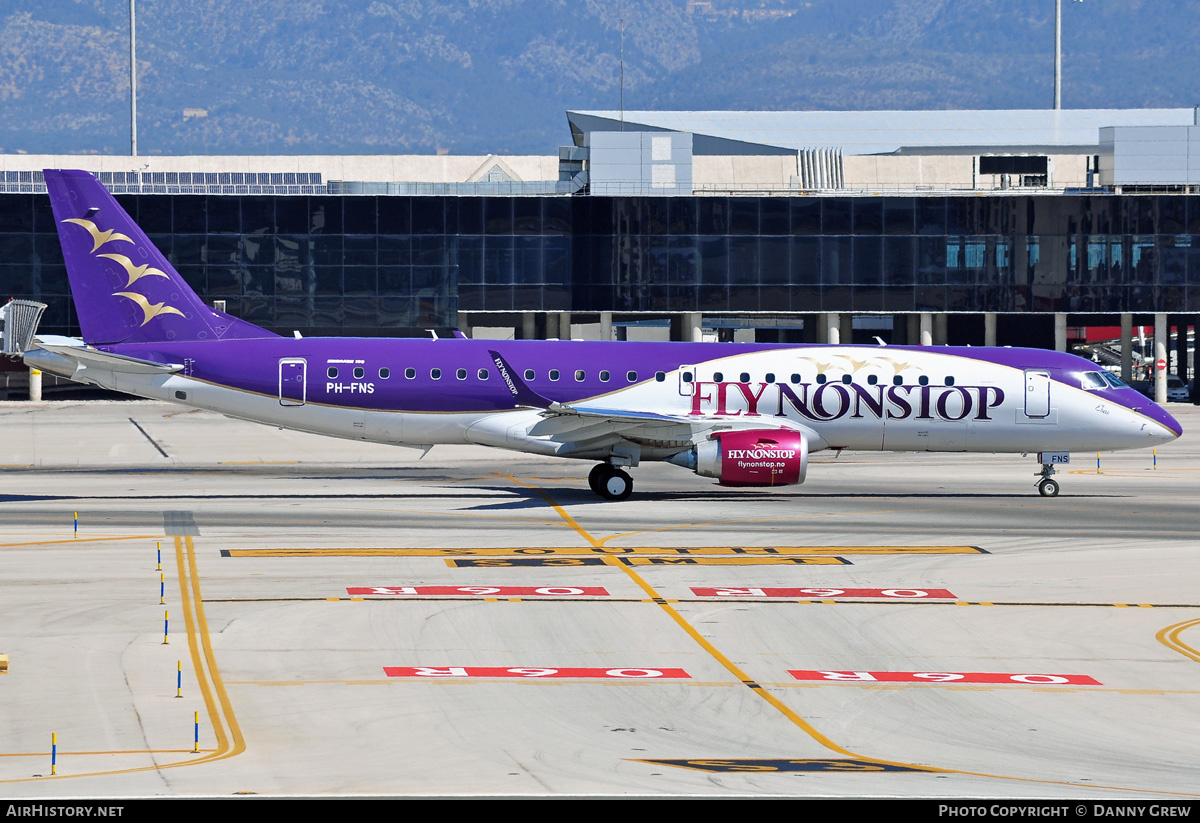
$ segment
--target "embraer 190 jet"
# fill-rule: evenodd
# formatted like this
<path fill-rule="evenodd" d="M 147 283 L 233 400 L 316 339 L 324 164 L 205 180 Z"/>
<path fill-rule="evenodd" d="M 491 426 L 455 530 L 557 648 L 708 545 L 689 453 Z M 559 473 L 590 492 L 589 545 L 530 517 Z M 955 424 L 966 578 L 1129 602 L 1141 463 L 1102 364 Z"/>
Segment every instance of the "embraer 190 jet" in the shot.
<path fill-rule="evenodd" d="M 623 500 L 633 491 L 629 470 L 646 461 L 667 461 L 728 486 L 780 486 L 804 482 L 810 453 L 826 449 L 898 451 L 1040 453 L 1039 492 L 1047 497 L 1059 493 L 1054 467 L 1071 453 L 1148 447 L 1174 440 L 1182 431 L 1170 414 L 1086 359 L 1053 351 L 1012 348 L 481 340 L 283 337 L 206 305 L 95 177 L 84 171 L 46 170 L 46 180 L 83 339 L 43 335 L 5 347 L 22 353 L 28 366 L 132 395 L 178 403 L 280 427 L 357 440 L 427 449 L 434 444 L 476 444 L 534 454 L 594 461 L 589 486 L 604 499 Z"/>

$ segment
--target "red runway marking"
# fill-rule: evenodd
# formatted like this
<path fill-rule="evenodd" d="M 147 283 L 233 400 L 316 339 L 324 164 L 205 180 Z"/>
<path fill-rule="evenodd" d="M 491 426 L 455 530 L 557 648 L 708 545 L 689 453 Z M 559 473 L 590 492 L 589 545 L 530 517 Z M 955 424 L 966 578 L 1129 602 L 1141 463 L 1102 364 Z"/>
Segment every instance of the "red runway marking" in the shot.
<path fill-rule="evenodd" d="M 836 682 L 885 682 L 972 683 L 1042 685 L 1103 685 L 1090 676 L 1039 673 L 927 672 L 889 672 L 789 670 L 789 674 L 798 680 Z"/>
<path fill-rule="evenodd" d="M 698 597 L 726 597 L 735 598 L 762 597 L 812 599 L 856 598 L 911 599 L 915 600 L 934 598 L 955 599 L 955 595 L 946 589 L 909 589 L 893 588 L 885 589 L 863 588 L 785 588 L 692 587 L 691 591 Z"/>
<path fill-rule="evenodd" d="M 670 668 L 591 668 L 493 667 L 384 667 L 385 676 L 392 677 L 460 678 L 592 678 L 615 679 L 691 679 L 684 669 Z"/>
<path fill-rule="evenodd" d="M 610 595 L 604 587 L 553 587 L 510 586 L 498 587 L 472 586 L 413 586 L 409 587 L 347 587 L 347 593 L 353 596 L 376 595 L 397 596 L 432 595 L 437 596 L 458 595 L 493 596 L 504 597 L 509 596 L 580 597 L 605 597 Z"/>

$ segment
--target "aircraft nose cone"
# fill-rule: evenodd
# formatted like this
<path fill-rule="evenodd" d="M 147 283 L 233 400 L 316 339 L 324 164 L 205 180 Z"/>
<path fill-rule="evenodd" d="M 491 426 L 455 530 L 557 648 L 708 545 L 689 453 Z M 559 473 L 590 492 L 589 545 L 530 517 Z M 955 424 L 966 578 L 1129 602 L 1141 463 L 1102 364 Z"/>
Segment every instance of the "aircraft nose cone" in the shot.
<path fill-rule="evenodd" d="M 1142 413 L 1163 427 L 1173 435 L 1172 439 L 1177 438 L 1182 435 L 1182 430 L 1181 426 L 1174 417 L 1161 407 L 1151 402 L 1147 407 L 1142 409 Z"/>

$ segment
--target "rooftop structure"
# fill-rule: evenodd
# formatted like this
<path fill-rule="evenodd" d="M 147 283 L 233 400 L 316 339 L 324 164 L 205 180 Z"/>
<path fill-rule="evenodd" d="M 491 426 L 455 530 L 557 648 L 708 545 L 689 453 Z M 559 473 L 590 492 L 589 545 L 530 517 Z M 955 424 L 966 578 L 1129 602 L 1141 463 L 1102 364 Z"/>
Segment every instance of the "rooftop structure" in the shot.
<path fill-rule="evenodd" d="M 988 153 L 1094 154 L 1100 150 L 1100 128 L 1120 126 L 1193 126 L 1194 109 L 1176 109 L 982 110 L 886 111 L 736 111 L 714 112 L 672 111 L 569 111 L 567 115 L 576 145 L 585 145 L 588 133 L 602 131 L 666 131 L 692 133 L 694 155 L 783 154 L 819 147 L 835 147 L 845 155 L 954 155 Z"/>

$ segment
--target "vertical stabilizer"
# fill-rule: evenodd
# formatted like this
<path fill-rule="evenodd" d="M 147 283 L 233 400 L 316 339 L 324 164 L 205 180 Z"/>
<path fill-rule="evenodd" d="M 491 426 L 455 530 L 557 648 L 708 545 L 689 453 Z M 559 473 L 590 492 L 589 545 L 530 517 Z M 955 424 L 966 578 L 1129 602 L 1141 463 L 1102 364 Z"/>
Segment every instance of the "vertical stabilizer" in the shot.
<path fill-rule="evenodd" d="M 264 329 L 207 306 L 189 286 L 91 172 L 73 170 L 48 170 L 44 173 L 83 338 L 89 344 L 103 344 L 259 338 L 278 336 Z"/>

